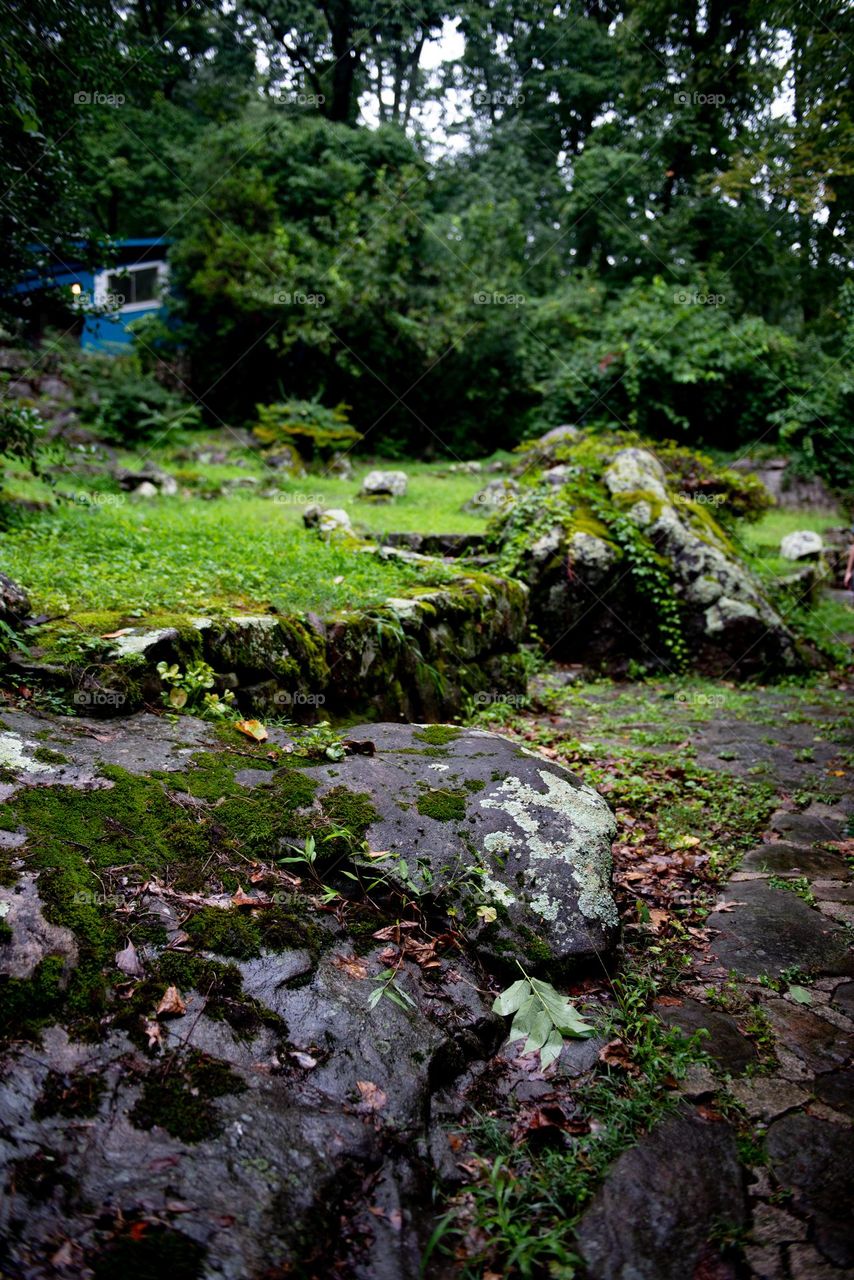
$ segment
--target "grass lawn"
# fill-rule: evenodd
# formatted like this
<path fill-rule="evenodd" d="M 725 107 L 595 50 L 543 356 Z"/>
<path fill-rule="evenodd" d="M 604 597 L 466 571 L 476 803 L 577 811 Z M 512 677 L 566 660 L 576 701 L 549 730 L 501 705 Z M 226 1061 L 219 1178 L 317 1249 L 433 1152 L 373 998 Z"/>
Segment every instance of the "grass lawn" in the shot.
<path fill-rule="evenodd" d="M 842 512 L 829 513 L 825 510 L 800 509 L 795 511 L 777 508 L 769 511 L 755 524 L 742 522 L 734 535 L 735 543 L 747 556 L 754 569 L 769 587 L 777 605 L 789 622 L 838 661 L 846 661 L 850 656 L 851 636 L 854 631 L 854 612 L 850 605 L 823 593 L 810 610 L 799 608 L 791 598 L 787 599 L 774 590 L 779 581 L 796 573 L 803 566 L 779 556 L 780 542 L 785 535 L 798 530 L 813 530 L 819 533 L 847 523 Z"/>
<path fill-rule="evenodd" d="M 453 459 L 437 462 L 393 461 L 349 456 L 354 472 L 351 480 L 328 474 L 321 463 L 304 477 L 291 478 L 267 466 L 259 452 L 244 447 L 227 432 L 197 432 L 178 435 L 168 445 L 131 452 L 117 450 L 113 464 L 133 470 L 152 463 L 173 475 L 184 493 L 209 500 L 225 485 L 239 486 L 234 492 L 277 489 L 282 522 L 301 528 L 302 510 L 312 503 L 347 509 L 354 525 L 367 532 L 478 533 L 486 528 L 485 516 L 463 512 L 462 508 L 493 476 L 449 473 Z M 109 473 L 89 470 L 87 453 L 63 452 L 53 448 L 43 452 L 44 478 L 32 477 L 25 468 L 11 460 L 4 467 L 4 493 L 17 501 L 52 503 L 63 494 L 85 501 L 89 495 L 120 492 Z M 365 474 L 374 469 L 404 470 L 409 478 L 408 493 L 390 504 L 368 504 L 357 497 Z M 220 456 L 227 451 L 226 461 L 201 461 L 208 452 Z"/>
<path fill-rule="evenodd" d="M 87 507 L 68 503 L 51 512 L 35 513 L 3 534 L 3 569 L 30 592 L 35 610 L 53 615 L 73 611 L 112 610 L 142 616 L 165 611 L 200 611 L 221 606 L 265 610 L 272 606 L 283 612 L 372 605 L 405 586 L 428 585 L 451 575 L 377 557 L 324 542 L 298 525 L 293 509 L 262 498 L 236 496 L 207 502 L 177 497 Z"/>
<path fill-rule="evenodd" d="M 23 466 L 11 464 L 4 473 L 5 495 L 40 508 L 15 515 L 2 535 L 2 569 L 30 591 L 36 611 L 52 615 L 112 610 L 131 618 L 215 608 L 323 612 L 349 605 L 370 606 L 408 585 L 434 585 L 453 573 L 385 561 L 322 542 L 303 528 L 302 513 L 310 503 L 346 508 L 357 530 L 374 532 L 471 533 L 485 530 L 486 518 L 461 512 L 462 506 L 488 481 L 489 475 L 448 474 L 448 463 L 405 463 L 353 460 L 354 476 L 347 480 L 321 472 L 291 479 L 267 467 L 259 454 L 223 433 L 186 433 L 163 447 L 135 453 L 117 452 L 110 464 L 86 451 L 44 450 L 41 477 L 33 477 Z M 122 492 L 110 469 L 115 466 L 136 469 L 152 463 L 175 476 L 181 489 L 176 496 L 141 499 Z M 381 506 L 357 499 L 363 476 L 375 467 L 405 470 L 410 480 L 407 495 Z M 208 461 L 206 452 L 227 453 L 226 460 Z"/>

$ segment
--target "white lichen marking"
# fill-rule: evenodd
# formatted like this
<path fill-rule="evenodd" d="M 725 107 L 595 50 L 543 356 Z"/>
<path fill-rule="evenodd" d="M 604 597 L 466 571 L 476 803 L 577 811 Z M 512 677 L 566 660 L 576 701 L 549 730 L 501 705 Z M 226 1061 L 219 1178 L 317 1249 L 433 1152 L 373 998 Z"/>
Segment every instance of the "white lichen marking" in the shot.
<path fill-rule="evenodd" d="M 54 767 L 34 759 L 26 753 L 24 741 L 18 734 L 9 731 L 0 734 L 0 765 L 6 766 L 14 770 L 30 773 L 52 773 L 56 771 Z"/>
<path fill-rule="evenodd" d="M 542 768 L 537 773 L 546 787 L 543 792 L 515 777 L 507 777 L 493 793 L 479 800 L 482 808 L 497 810 L 508 815 L 521 833 L 529 864 L 524 878 L 538 890 L 529 905 L 540 917 L 556 926 L 566 907 L 566 889 L 563 877 L 555 868 L 558 863 L 568 865 L 576 888 L 578 909 L 584 917 L 614 926 L 619 921 L 610 890 L 611 844 L 614 834 L 614 820 L 604 801 L 587 785 L 574 783 Z M 518 847 L 520 836 L 507 832 L 499 832 L 485 838 L 484 845 L 489 850 Z"/>

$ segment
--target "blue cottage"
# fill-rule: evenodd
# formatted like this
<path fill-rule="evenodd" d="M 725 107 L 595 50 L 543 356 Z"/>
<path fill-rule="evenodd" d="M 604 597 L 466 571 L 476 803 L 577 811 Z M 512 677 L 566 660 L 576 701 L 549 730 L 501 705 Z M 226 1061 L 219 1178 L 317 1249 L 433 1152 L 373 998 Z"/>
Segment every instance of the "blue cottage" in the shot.
<path fill-rule="evenodd" d="M 164 311 L 163 299 L 168 286 L 167 241 L 163 238 L 135 238 L 113 242 L 115 264 L 96 271 L 74 260 L 58 260 L 33 272 L 13 288 L 15 294 L 40 292 L 69 287 L 84 317 L 79 341 L 83 349 L 116 354 L 131 344 L 134 338 L 127 325 L 138 317 Z"/>

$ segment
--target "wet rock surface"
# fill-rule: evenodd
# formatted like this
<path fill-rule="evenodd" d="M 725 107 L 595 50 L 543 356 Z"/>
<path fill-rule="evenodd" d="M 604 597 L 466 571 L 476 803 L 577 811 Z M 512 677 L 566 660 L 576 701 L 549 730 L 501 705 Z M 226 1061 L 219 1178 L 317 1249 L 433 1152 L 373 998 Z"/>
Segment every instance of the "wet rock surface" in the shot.
<path fill-rule="evenodd" d="M 334 762 L 298 757 L 299 744 L 273 728 L 265 744 L 232 741 L 230 753 L 217 729 L 197 720 L 140 716 L 113 723 L 11 712 L 4 716 L 6 828 L 10 885 L 1 890 L 13 939 L 1 948 L 7 981 L 34 985 L 0 987 L 0 1010 L 24 1020 L 5 1049 L 0 1086 L 0 1265 L 9 1276 L 88 1275 L 100 1268 L 142 1267 L 148 1240 L 158 1268 L 176 1276 L 252 1277 L 291 1273 L 415 1280 L 430 1227 L 429 1206 L 437 1169 L 454 1170 L 441 1103 L 467 1074 L 487 1065 L 506 1035 L 477 954 L 507 963 L 508 949 L 532 954 L 534 968 L 608 946 L 614 935 L 608 864 L 613 821 L 606 803 L 562 768 L 491 734 L 439 726 L 371 725 L 348 731 L 354 753 Z M 389 897 L 388 912 L 323 908 L 316 890 L 256 856 L 231 880 L 225 830 L 265 832 L 266 853 L 292 851 L 312 828 L 322 834 L 349 803 L 347 822 L 363 831 L 367 845 L 411 866 L 410 893 L 425 873 L 423 912 L 471 911 L 472 946 L 442 952 L 397 926 L 399 898 Z M 68 897 L 44 862 L 51 833 L 70 836 L 69 850 L 115 838 L 117 849 L 99 859 L 99 880 L 88 879 L 85 847 L 74 864 L 85 888 Z M 202 829 L 209 837 L 198 885 L 187 885 L 188 868 L 139 869 L 135 860 L 165 837 L 186 850 Z M 121 792 L 138 807 L 139 836 L 103 807 Z M 567 1048 L 567 1076 L 590 1070 L 598 1045 Z M 334 882 L 337 867 L 358 867 L 358 848 L 338 846 L 322 873 Z M 47 918 L 82 910 L 80 936 Z M 57 799 L 56 826 L 31 806 L 38 797 Z M 38 985 L 54 961 L 68 975 L 56 989 Z M 473 908 L 495 900 L 496 920 L 479 922 Z M 263 921 L 286 902 L 272 934 Z M 373 878 L 380 864 L 361 855 Z M 95 957 L 105 970 L 93 983 Z"/>
<path fill-rule="evenodd" d="M 765 974 L 777 977 L 788 968 L 796 967 L 812 974 L 849 974 L 852 970 L 852 954 L 846 932 L 790 891 L 772 886 L 764 879 L 735 881 L 728 886 L 717 908 L 708 919 L 708 925 L 717 935 L 712 944 L 712 957 L 721 965 L 742 975 L 756 977 Z"/>
<path fill-rule="evenodd" d="M 600 1280 L 683 1280 L 687 1276 L 705 1275 L 735 1280 L 737 1271 L 714 1242 L 715 1227 L 725 1222 L 737 1230 L 746 1224 L 745 1175 L 740 1164 L 733 1130 L 722 1121 L 711 1123 L 691 1114 L 668 1119 L 617 1161 L 600 1192 L 581 1220 L 578 1241 L 590 1275 Z"/>
<path fill-rule="evenodd" d="M 397 877 L 404 862 L 406 882 L 448 892 L 463 911 L 474 882 L 499 913 L 498 919 L 475 930 L 475 945 L 482 954 L 500 963 L 522 952 L 536 968 L 558 966 L 572 959 L 591 958 L 610 949 L 618 920 L 610 888 L 610 846 L 616 832 L 611 812 L 599 796 L 561 767 L 525 751 L 501 737 L 476 730 L 461 732 L 439 726 L 377 725 L 352 730 L 352 739 L 372 743 L 373 753 L 353 756 L 345 766 L 320 766 L 318 799 L 342 783 L 368 798 L 378 814 L 366 830 L 370 847 L 390 851 L 392 874 Z"/>

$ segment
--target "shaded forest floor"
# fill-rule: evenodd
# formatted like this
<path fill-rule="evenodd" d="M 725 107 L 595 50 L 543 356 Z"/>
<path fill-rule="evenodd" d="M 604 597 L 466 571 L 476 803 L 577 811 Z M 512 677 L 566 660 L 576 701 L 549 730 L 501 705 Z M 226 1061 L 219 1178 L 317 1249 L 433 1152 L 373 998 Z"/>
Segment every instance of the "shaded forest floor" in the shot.
<path fill-rule="evenodd" d="M 617 813 L 616 876 L 625 941 L 618 971 L 580 983 L 573 995 L 599 1013 L 601 1036 L 577 1048 L 577 1072 L 550 1079 L 537 1070 L 537 1061 L 506 1050 L 485 1069 L 498 1104 L 476 1082 L 459 1134 L 467 1180 L 440 1232 L 440 1243 L 467 1276 L 575 1274 L 582 1254 L 593 1276 L 810 1278 L 852 1275 L 854 1239 L 846 1206 L 854 1189 L 850 1127 L 854 1114 L 854 846 L 851 814 L 852 706 L 845 683 L 767 688 L 724 686 L 704 681 L 652 681 L 634 685 L 584 684 L 559 668 L 537 680 L 531 711 L 493 705 L 480 715 L 531 747 L 569 765 L 608 798 Z"/>

